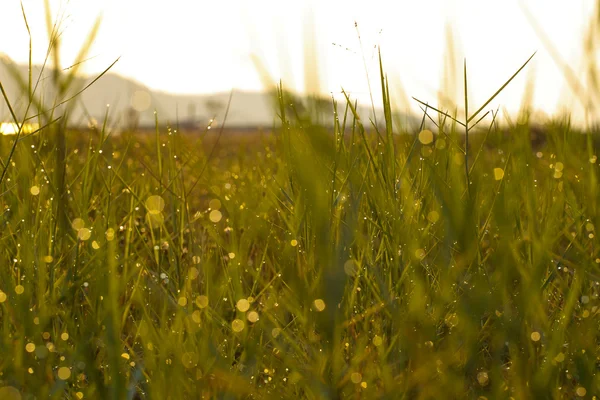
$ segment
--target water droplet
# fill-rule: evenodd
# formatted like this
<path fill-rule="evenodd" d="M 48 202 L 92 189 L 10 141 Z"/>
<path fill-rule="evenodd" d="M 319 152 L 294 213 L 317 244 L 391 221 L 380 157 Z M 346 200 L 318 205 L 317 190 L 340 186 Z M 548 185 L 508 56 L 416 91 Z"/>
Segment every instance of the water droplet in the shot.
<path fill-rule="evenodd" d="M 424 129 L 426 130 L 421 131 L 418 136 L 419 141 L 424 145 L 427 145 L 432 143 L 433 141 L 433 134 L 430 130 Z"/>
<path fill-rule="evenodd" d="M 252 311 L 247 314 L 247 320 L 252 323 L 254 323 L 258 321 L 259 319 L 259 315 L 256 311 Z"/>
<path fill-rule="evenodd" d="M 64 380 L 66 380 L 70 378 L 71 374 L 71 370 L 67 367 L 60 367 L 58 370 L 58 375 L 59 379 Z"/>
<path fill-rule="evenodd" d="M 240 332 L 244 329 L 245 325 L 245 323 L 240 319 L 235 319 L 232 323 L 232 328 L 234 332 Z"/>
<path fill-rule="evenodd" d="M 325 302 L 321 299 L 315 299 L 313 303 L 315 307 L 318 312 L 322 312 L 326 307 L 326 306 Z"/>
<path fill-rule="evenodd" d="M 493 172 L 494 174 L 494 179 L 497 180 L 502 180 L 504 176 L 504 170 L 501 168 L 494 168 Z"/>
<path fill-rule="evenodd" d="M 212 210 L 209 215 L 209 219 L 214 223 L 218 223 L 222 218 L 222 213 L 218 210 Z"/>
<path fill-rule="evenodd" d="M 237 309 L 241 312 L 246 312 L 250 308 L 250 304 L 248 300 L 246 299 L 241 299 L 237 301 L 236 305 Z"/>
<path fill-rule="evenodd" d="M 196 305 L 200 308 L 204 308 L 208 306 L 209 302 L 209 301 L 208 297 L 204 295 L 201 295 L 197 297 L 195 301 Z"/>

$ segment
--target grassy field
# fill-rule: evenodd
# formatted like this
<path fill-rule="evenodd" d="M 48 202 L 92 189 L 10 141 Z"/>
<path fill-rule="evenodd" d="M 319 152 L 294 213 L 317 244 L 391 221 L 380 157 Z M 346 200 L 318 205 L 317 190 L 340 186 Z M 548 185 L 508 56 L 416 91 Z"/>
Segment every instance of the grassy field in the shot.
<path fill-rule="evenodd" d="M 426 107 L 421 128 L 408 132 L 396 132 L 383 72 L 382 87 L 386 118 L 375 131 L 367 116 L 358 116 L 352 100 L 334 105 L 327 127 L 313 122 L 311 106 L 298 108 L 281 88 L 274 97 L 280 118 L 276 132 L 247 138 L 222 136 L 215 132 L 192 136 L 165 127 L 148 136 L 129 131 L 117 136 L 103 124 L 83 132 L 68 129 L 69 101 L 54 110 L 35 99 L 35 78 L 22 83 L 31 108 L 24 115 L 38 114 L 41 131 L 0 138 L 0 399 L 194 399 L 198 398 L 369 399 L 494 399 L 595 398 L 600 395 L 600 298 L 600 255 L 596 227 L 600 228 L 597 133 L 573 129 L 567 120 L 551 122 L 533 131 L 527 122 L 500 128 L 495 111 L 473 128 L 486 109 L 482 107 L 462 120 Z M 65 96 L 73 70 L 53 77 L 61 95 Z"/>
<path fill-rule="evenodd" d="M 158 131 L 153 137 L 131 134 L 112 136 L 101 128 L 74 134 L 57 122 L 30 136 L 20 137 L 11 154 L 15 137 L 2 137 L 3 176 L 1 193 L 0 282 L 0 398 L 113 398 L 117 399 L 260 398 L 588 398 L 600 392 L 598 339 L 600 258 L 595 229 L 598 219 L 597 149 L 592 134 L 573 131 L 567 124 L 547 124 L 545 144 L 533 150 L 527 125 L 512 126 L 508 136 L 493 123 L 470 141 L 467 188 L 463 128 L 456 123 L 443 125 L 434 135 L 428 130 L 393 137 L 391 131 L 367 135 L 350 106 L 338 104 L 333 135 L 303 116 L 287 117 L 292 109 L 281 106 L 282 130 L 247 143 L 182 135 L 174 130 Z"/>

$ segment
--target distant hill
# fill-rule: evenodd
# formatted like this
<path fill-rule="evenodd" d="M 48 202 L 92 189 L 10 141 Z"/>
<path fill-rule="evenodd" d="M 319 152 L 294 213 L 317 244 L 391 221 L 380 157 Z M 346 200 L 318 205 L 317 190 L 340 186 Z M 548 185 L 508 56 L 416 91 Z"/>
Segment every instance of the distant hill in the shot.
<path fill-rule="evenodd" d="M 218 93 L 207 95 L 178 95 L 149 89 L 141 83 L 120 76 L 116 74 L 108 73 L 101 78 L 76 98 L 76 106 L 70 115 L 70 121 L 75 124 L 86 125 L 91 118 L 103 122 L 109 104 L 109 118 L 112 126 L 123 127 L 133 124 L 141 127 L 154 125 L 154 109 L 158 112 L 160 122 L 174 124 L 178 122 L 188 127 L 205 127 L 214 115 L 218 123 L 223 118 L 230 93 Z M 275 108 L 271 97 L 268 93 L 235 91 L 232 100 L 226 123 L 227 127 L 271 127 L 276 119 Z M 0 79 L 17 113 L 23 113 L 27 102 L 27 94 L 21 88 L 11 69 L 18 75 L 23 82 L 28 82 L 28 67 L 13 63 L 8 57 L 0 55 Z M 43 97 L 48 107 L 53 103 L 57 96 L 52 83 L 52 70 L 48 66 L 42 73 L 39 86 L 35 93 L 38 98 Z M 69 97 L 91 82 L 95 77 L 82 76 L 75 79 L 72 86 L 74 89 L 65 98 Z M 0 121 L 10 119 L 9 111 L 3 99 L 0 103 Z M 364 106 L 359 108 L 363 120 L 368 120 L 372 113 L 369 108 Z M 43 69 L 39 66 L 34 66 L 32 73 L 34 84 Z M 378 111 L 378 118 L 382 119 L 382 112 Z M 410 118 L 411 124 L 415 122 L 414 118 Z"/>

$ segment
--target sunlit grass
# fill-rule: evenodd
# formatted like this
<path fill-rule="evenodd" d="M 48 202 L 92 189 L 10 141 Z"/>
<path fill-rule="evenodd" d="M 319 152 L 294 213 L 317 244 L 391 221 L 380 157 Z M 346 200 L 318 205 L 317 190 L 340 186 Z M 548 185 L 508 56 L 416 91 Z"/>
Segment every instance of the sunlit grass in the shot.
<path fill-rule="evenodd" d="M 85 132 L 70 130 L 59 108 L 36 102 L 32 83 L 23 82 L 33 112 L 43 125 L 34 136 L 22 132 L 0 139 L 0 224 L 0 399 L 53 398 L 177 399 L 198 398 L 584 398 L 598 395 L 600 256 L 596 228 L 600 226 L 598 187 L 598 138 L 592 130 L 579 132 L 564 121 L 550 121 L 543 127 L 544 141 L 533 147 L 528 123 L 512 124 L 507 133 L 499 124 L 496 111 L 481 121 L 485 106 L 470 115 L 466 93 L 464 121 L 422 101 L 425 112 L 420 129 L 400 133 L 395 126 L 383 66 L 380 71 L 385 121 L 369 127 L 348 95 L 344 104 L 332 102 L 330 121 L 315 123 L 314 110 L 323 118 L 323 99 L 302 106 L 280 85 L 274 97 L 280 119 L 277 132 L 251 142 L 220 141 L 222 125 L 192 138 L 171 127 L 148 137 L 130 131 L 116 137 L 106 123 L 94 124 Z M 424 126 L 432 111 L 439 113 L 436 126 Z M 55 83 L 68 92 L 67 77 L 57 76 Z"/>

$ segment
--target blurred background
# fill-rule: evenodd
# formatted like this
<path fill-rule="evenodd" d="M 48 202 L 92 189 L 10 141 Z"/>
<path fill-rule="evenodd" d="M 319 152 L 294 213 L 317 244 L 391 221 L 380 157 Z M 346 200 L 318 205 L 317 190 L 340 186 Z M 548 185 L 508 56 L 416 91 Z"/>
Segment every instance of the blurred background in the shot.
<path fill-rule="evenodd" d="M 398 111 L 417 114 L 421 111 L 412 96 L 461 115 L 463 100 L 463 59 L 467 59 L 471 109 L 478 108 L 537 50 L 536 56 L 528 66 L 488 108 L 505 107 L 506 115 L 516 118 L 525 101 L 541 117 L 568 112 L 576 123 L 584 123 L 586 106 L 590 120 L 595 65 L 597 8 L 593 0 L 551 2 L 540 0 L 433 0 L 408 2 L 341 0 L 313 1 L 252 1 L 232 0 L 214 1 L 174 0 L 167 3 L 135 0 L 49 0 L 50 13 L 61 41 L 60 54 L 62 69 L 71 66 L 98 17 L 102 18 L 98 33 L 78 72 L 90 77 L 101 72 L 117 58 L 121 57 L 106 77 L 87 92 L 81 101 L 87 109 L 78 118 L 102 118 L 109 103 L 114 119 L 143 124 L 152 123 L 155 108 L 165 120 L 177 120 L 200 126 L 223 112 L 230 90 L 235 89 L 229 123 L 240 126 L 271 125 L 273 117 L 264 90 L 281 79 L 286 87 L 299 93 L 341 97 L 341 87 L 364 106 L 381 105 L 377 47 L 381 48 L 384 68 L 389 77 L 392 101 Z M 0 54 L 0 77 L 14 99 L 20 91 L 3 65 L 10 63 L 27 73 L 29 39 L 19 0 L 0 1 Z M 32 62 L 42 66 L 48 50 L 44 0 L 22 0 L 30 27 L 33 47 Z M 0 107 L 0 118 L 7 119 L 7 108 Z"/>

